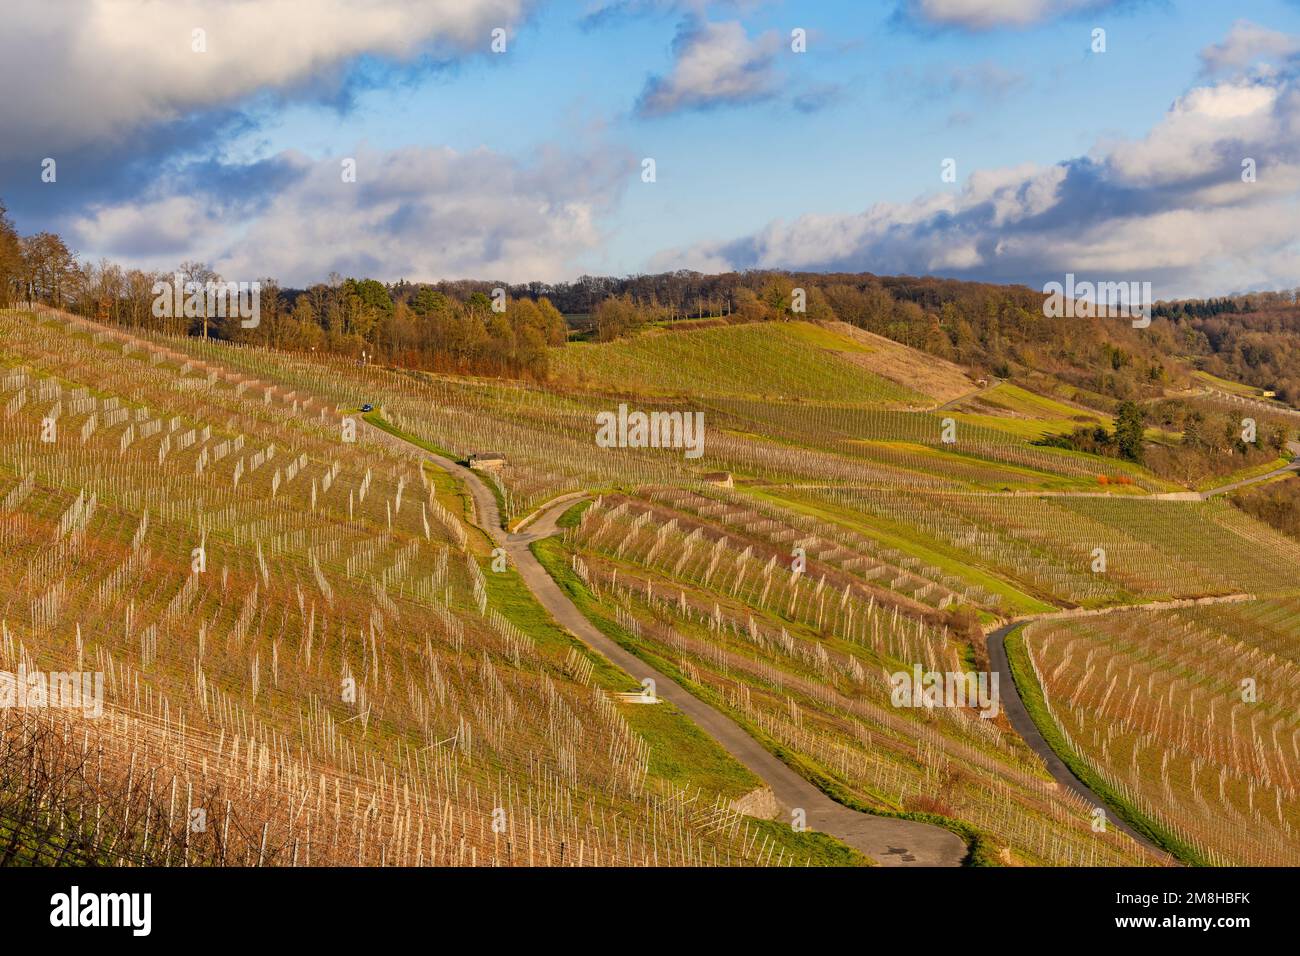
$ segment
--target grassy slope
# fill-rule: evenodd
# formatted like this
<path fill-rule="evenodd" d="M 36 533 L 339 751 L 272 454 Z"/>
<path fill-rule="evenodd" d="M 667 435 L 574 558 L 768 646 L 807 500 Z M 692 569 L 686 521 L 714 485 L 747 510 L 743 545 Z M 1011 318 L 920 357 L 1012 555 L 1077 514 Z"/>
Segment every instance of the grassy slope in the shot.
<path fill-rule="evenodd" d="M 1002 382 L 980 395 L 978 403 L 988 405 L 1016 414 L 1036 418 L 1072 422 L 1081 421 L 1085 419 L 1102 422 L 1108 426 L 1113 426 L 1113 417 L 1100 412 L 1082 409 L 1060 400 L 1045 396 L 1009 382 Z"/>
<path fill-rule="evenodd" d="M 973 490 L 1080 491 L 1117 490 L 1100 488 L 1095 478 L 1078 477 L 996 460 L 957 448 L 943 448 L 903 441 L 860 440 L 855 443 L 863 449 L 864 456 L 873 459 L 881 457 L 881 453 L 871 454 L 873 448 L 903 452 L 912 457 L 910 471 L 925 476 L 935 475 L 952 479 Z M 1127 464 L 1066 449 L 1042 448 L 1043 455 L 1059 454 L 1077 463 L 1084 462 L 1095 466 L 1096 474 L 1119 473 L 1134 474 L 1138 471 Z M 1141 494 L 1143 489 L 1125 485 L 1122 494 Z M 933 464 L 933 469 L 929 471 L 914 467 L 923 460 Z M 964 468 L 970 470 L 975 476 L 959 470 Z M 884 458 L 887 464 L 895 465 L 891 459 Z"/>
<path fill-rule="evenodd" d="M 739 325 L 685 332 L 643 333 L 630 339 L 598 344 L 575 344 L 552 351 L 552 365 L 558 376 L 617 390 L 628 390 L 649 395 L 732 396 L 764 397 L 797 396 L 807 400 L 861 402 L 925 403 L 924 395 L 866 371 L 844 357 L 864 351 L 864 347 L 832 331 L 804 322 Z"/>
<path fill-rule="evenodd" d="M 1203 370 L 1197 370 L 1192 373 L 1194 378 L 1207 385 L 1229 393 L 1262 400 L 1262 389 L 1218 377 Z"/>
<path fill-rule="evenodd" d="M 1290 457 L 1279 457 L 1273 460 L 1241 469 L 1225 475 L 1209 476 L 1200 480 L 1195 487 L 1198 491 L 1210 490 L 1240 481 L 1263 476 L 1290 463 Z"/>

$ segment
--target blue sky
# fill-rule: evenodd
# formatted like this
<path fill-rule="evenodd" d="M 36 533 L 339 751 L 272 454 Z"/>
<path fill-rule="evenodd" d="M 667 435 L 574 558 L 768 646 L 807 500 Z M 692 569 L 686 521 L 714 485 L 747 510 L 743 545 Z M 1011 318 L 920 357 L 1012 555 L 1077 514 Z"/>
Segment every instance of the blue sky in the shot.
<path fill-rule="evenodd" d="M 0 38 L 0 73 L 9 89 L 31 89 L 34 71 L 47 78 L 38 90 L 0 105 L 0 194 L 21 231 L 58 230 L 85 256 L 163 270 L 192 257 L 212 262 L 230 279 L 269 274 L 290 285 L 323 279 L 329 271 L 387 279 L 492 278 L 516 281 L 687 268 L 786 267 L 924 273 L 1036 284 L 1074 271 L 1108 279 L 1149 279 L 1167 296 L 1295 285 L 1300 256 L 1288 231 L 1300 182 L 1300 96 L 1293 85 L 1300 54 L 1300 5 L 1290 0 L 1243 0 L 1229 4 L 1169 0 L 830 0 L 807 2 L 632 0 L 181 0 L 161 7 L 138 0 L 12 0 L 11 27 Z M 1238 167 L 1247 156 L 1259 166 L 1258 181 L 1244 185 Z M 340 181 L 339 162 L 357 158 L 357 182 Z M 57 159 L 57 181 L 41 182 L 42 159 Z M 807 52 L 791 51 L 792 29 L 807 30 Z M 641 182 L 642 158 L 656 160 L 656 182 Z M 506 29 L 506 52 L 490 50 L 492 29 Z M 956 160 L 956 183 L 940 180 L 943 159 Z M 1105 53 L 1091 50 L 1096 28 L 1105 29 Z M 193 28 L 204 29 L 205 50 L 193 50 Z"/>

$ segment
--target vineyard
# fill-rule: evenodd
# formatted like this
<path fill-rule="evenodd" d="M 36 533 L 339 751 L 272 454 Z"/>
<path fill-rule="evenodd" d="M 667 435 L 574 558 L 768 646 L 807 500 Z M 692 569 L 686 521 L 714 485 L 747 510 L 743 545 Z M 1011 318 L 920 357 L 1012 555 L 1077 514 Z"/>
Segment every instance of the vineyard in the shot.
<path fill-rule="evenodd" d="M 871 353 L 869 347 L 808 322 L 752 325 L 644 335 L 630 341 L 595 344 L 579 343 L 556 352 L 557 374 L 580 384 L 618 390 L 634 382 L 641 393 L 695 398 L 721 396 L 831 400 L 872 403 L 925 404 L 927 398 L 909 388 L 863 369 L 852 357 Z"/>
<path fill-rule="evenodd" d="M 968 650 L 933 617 L 928 620 L 906 613 L 909 601 L 883 599 L 858 577 L 815 566 L 794 576 L 760 536 L 772 530 L 770 520 L 747 523 L 758 536 L 746 534 L 729 506 L 702 506 L 690 493 L 655 489 L 648 498 L 601 499 L 587 508 L 552 560 L 568 567 L 581 582 L 597 615 L 639 654 L 672 672 L 760 735 L 790 750 L 827 788 L 885 812 L 934 814 L 957 819 L 986 835 L 1002 863 L 1062 865 L 1124 865 L 1154 860 L 1122 833 L 1097 839 L 1089 824 L 1089 808 L 1035 769 L 1033 758 L 1000 723 L 963 708 L 916 712 L 891 708 L 886 675 L 917 663 L 930 670 L 965 670 Z M 709 521 L 709 515 L 727 522 L 725 530 Z"/>
<path fill-rule="evenodd" d="M 1026 628 L 1024 645 L 1051 715 L 1077 759 L 1132 805 L 1206 862 L 1218 865 L 1300 866 L 1300 601 L 1292 597 L 1176 610 L 1119 612 L 1076 621 L 1041 622 Z"/>
<path fill-rule="evenodd" d="M 0 669 L 51 672 L 88 670 L 103 673 L 104 713 L 98 720 L 78 711 L 0 709 L 0 767 L 8 783 L 0 803 L 0 829 L 28 862 L 284 865 L 646 865 L 804 864 L 817 850 L 810 840 L 745 818 L 731 803 L 756 782 L 734 767 L 730 793 L 665 779 L 650 768 L 689 729 L 666 713 L 647 723 L 616 698 L 635 683 L 601 670 L 561 631 L 519 626 L 518 603 L 496 601 L 502 584 L 485 576 L 486 547 L 439 498 L 437 484 L 416 459 L 366 439 L 344 440 L 341 412 L 299 384 L 274 383 L 52 315 L 2 315 L 0 569 L 4 576 Z"/>
<path fill-rule="evenodd" d="M 697 485 L 700 475 L 723 470 L 764 482 L 854 484 L 925 489 L 1096 490 L 1097 474 L 1108 472 L 1131 477 L 1132 485 L 1116 485 L 1117 495 L 1169 487 L 1124 464 L 1030 444 L 1003 430 L 957 422 L 954 443 L 945 443 L 943 414 L 904 410 L 865 400 L 856 406 L 799 400 L 767 401 L 711 393 L 708 388 L 696 399 L 654 394 L 653 387 L 632 378 L 621 381 L 619 393 L 390 370 L 330 356 L 308 358 L 264 349 L 235 349 L 211 341 L 158 337 L 158 344 L 320 396 L 338 406 L 354 407 L 366 402 L 381 404 L 385 420 L 459 459 L 484 449 L 505 454 L 506 462 L 497 477 L 508 516 L 519 518 L 551 498 L 579 490 L 658 483 Z M 633 387 L 650 389 L 641 399 L 645 409 L 704 413 L 706 425 L 703 456 L 695 462 L 661 449 L 623 448 L 591 455 L 597 413 L 615 409 Z M 747 333 L 744 328 L 661 334 L 652 341 L 670 343 L 711 332 Z M 777 348 L 780 333 L 763 332 L 764 348 Z M 849 364 L 835 370 L 863 381 L 863 373 Z M 783 353 L 781 366 L 793 370 L 800 364 Z M 569 361 L 567 350 L 557 350 L 558 360 Z M 784 334 L 799 335 L 796 323 Z M 573 351 L 606 347 L 579 345 Z"/>
<path fill-rule="evenodd" d="M 966 565 L 981 567 L 1048 600 L 1085 606 L 1294 588 L 1300 545 L 1221 501 L 1191 502 L 1104 496 L 1039 497 L 828 486 L 796 489 L 791 497 L 830 504 L 945 553 Z"/>
<path fill-rule="evenodd" d="M 1109 793 L 1160 828 L 1161 844 L 1186 860 L 1291 864 L 1296 822 L 1295 577 L 1300 545 L 1220 500 L 1183 500 L 1139 465 L 1033 444 L 1043 433 L 1108 418 L 1005 382 L 984 387 L 904 347 L 805 322 L 702 328 L 553 350 L 557 376 L 546 383 L 439 374 L 156 333 L 124 334 L 54 312 L 0 314 L 0 570 L 9 582 L 0 607 L 0 670 L 89 670 L 105 674 L 105 717 L 0 709 L 0 772 L 22 784 L 0 807 L 0 831 L 15 834 L 29 861 L 267 865 L 733 865 L 867 862 L 844 845 L 776 823 L 762 781 L 677 710 L 639 703 L 638 683 L 553 621 L 513 570 L 499 571 L 464 482 L 425 461 L 424 451 L 459 461 L 490 452 L 501 460 L 478 473 L 510 529 L 559 496 L 581 494 L 560 535 L 536 542 L 533 551 L 585 616 L 609 638 L 720 711 L 840 804 L 956 829 L 980 861 L 1000 865 L 1159 865 L 1170 859 L 1119 830 L 1095 831 L 1091 804 L 1055 780 L 1002 714 L 986 719 L 970 707 L 900 708 L 890 701 L 890 674 L 915 668 L 975 677 L 990 666 L 979 625 L 1073 608 L 1104 609 L 1182 598 L 1233 596 L 1237 604 L 1036 621 L 1024 631 L 1028 673 L 1042 688 L 1046 716 Z M 598 446 L 596 416 L 620 405 L 706 416 L 704 455 L 693 460 L 675 448 Z M 1232 703 L 1238 676 L 1257 679 L 1259 704 Z"/>

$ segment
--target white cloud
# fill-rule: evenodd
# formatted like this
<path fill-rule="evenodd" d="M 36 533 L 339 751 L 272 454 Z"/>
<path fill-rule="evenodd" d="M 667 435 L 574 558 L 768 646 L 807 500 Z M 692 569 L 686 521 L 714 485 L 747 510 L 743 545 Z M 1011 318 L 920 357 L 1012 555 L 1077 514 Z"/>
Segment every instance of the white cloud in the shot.
<path fill-rule="evenodd" d="M 775 56 L 782 43 L 778 33 L 771 31 L 751 40 L 739 21 L 709 23 L 686 21 L 680 29 L 674 42 L 675 61 L 667 77 L 651 77 L 637 104 L 638 112 L 645 116 L 658 116 L 686 109 L 698 109 L 727 104 L 751 102 L 772 96 L 777 92 L 778 80 L 775 69 Z"/>
<path fill-rule="evenodd" d="M 166 254 L 176 250 L 187 250 L 196 239 L 205 235 L 211 223 L 203 203 L 191 196 L 171 195 L 140 203 L 99 207 L 74 221 L 72 228 L 76 246 L 101 251 L 129 249 L 136 255 Z"/>
<path fill-rule="evenodd" d="M 901 9 L 911 18 L 938 26 L 957 27 L 970 30 L 986 30 L 1001 27 L 1024 28 L 1052 18 L 1101 9 L 1114 5 L 1117 0 L 907 0 Z"/>
<path fill-rule="evenodd" d="M 1037 284 L 1069 272 L 1154 281 L 1157 296 L 1215 294 L 1258 286 L 1293 287 L 1299 249 L 1294 224 L 1300 204 L 1300 81 L 1275 73 L 1226 80 L 1189 90 L 1143 138 L 1101 144 L 1090 156 L 1046 167 L 1032 165 L 972 173 L 960 191 L 929 194 L 908 203 L 878 204 L 857 214 L 804 216 L 793 221 L 775 221 L 748 237 L 660 253 L 650 268 L 845 270 L 919 274 L 937 272 L 958 277 Z M 1254 159 L 1258 181 L 1243 181 L 1242 161 Z"/>
<path fill-rule="evenodd" d="M 233 104 L 263 89 L 292 90 L 313 81 L 364 53 L 406 60 L 430 48 L 447 55 L 488 49 L 493 27 L 508 28 L 523 17 L 532 0 L 167 0 L 6 0 L 0 38 L 0 85 L 11 93 L 0 99 L 0 156 L 35 153 L 39 156 L 94 143 L 118 142 L 144 126 L 176 120 L 192 112 Z M 206 53 L 193 50 L 193 30 L 205 30 Z"/>
<path fill-rule="evenodd" d="M 605 238 L 599 222 L 637 171 L 632 157 L 594 149 L 591 158 L 546 151 L 527 165 L 485 149 L 462 153 L 447 148 L 409 147 L 387 152 L 359 149 L 356 154 L 357 182 L 343 182 L 341 158 L 314 160 L 296 153 L 275 157 L 297 173 L 265 206 L 252 211 L 228 208 L 216 210 L 188 197 L 166 194 L 139 205 L 99 208 L 71 224 L 69 233 L 77 247 L 139 267 L 167 269 L 186 257 L 209 261 L 225 277 L 249 280 L 270 275 L 288 286 L 322 281 L 332 271 L 384 280 L 476 277 L 518 281 L 568 278 L 578 273 L 580 258 L 596 250 Z M 145 242 L 149 229 L 157 230 L 158 243 Z"/>
<path fill-rule="evenodd" d="M 1300 38 L 1266 28 L 1246 20 L 1238 20 L 1224 41 L 1205 48 L 1200 55 L 1206 74 L 1218 74 L 1230 71 L 1239 71 L 1261 60 L 1283 60 L 1293 57 L 1300 52 Z"/>
<path fill-rule="evenodd" d="M 1112 170 L 1126 183 L 1142 187 L 1151 187 L 1210 174 L 1227 166 L 1238 166 L 1246 155 L 1235 144 L 1258 144 L 1266 147 L 1276 130 L 1278 116 L 1275 108 L 1282 88 L 1263 82 L 1241 80 L 1193 89 L 1176 101 L 1161 122 L 1143 140 L 1107 145 L 1104 155 Z"/>

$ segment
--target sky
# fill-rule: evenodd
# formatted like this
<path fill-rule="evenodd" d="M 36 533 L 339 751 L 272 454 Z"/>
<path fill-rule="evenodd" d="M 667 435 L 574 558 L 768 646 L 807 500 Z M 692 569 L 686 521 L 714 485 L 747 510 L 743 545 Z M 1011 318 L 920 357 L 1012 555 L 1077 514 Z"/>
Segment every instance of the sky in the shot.
<path fill-rule="evenodd" d="M 1295 227 L 1300 183 L 1300 0 L 392 0 L 3 0 L 0 55 L 0 197 L 21 232 L 58 231 L 83 258 L 167 271 L 185 260 L 203 260 L 232 282 L 268 278 L 299 287 L 339 274 L 387 281 L 474 278 L 517 282 L 688 269 L 709 272 L 762 268 L 934 275 L 995 282 L 1150 281 L 1157 299 L 1300 287 L 1300 244 Z"/>

